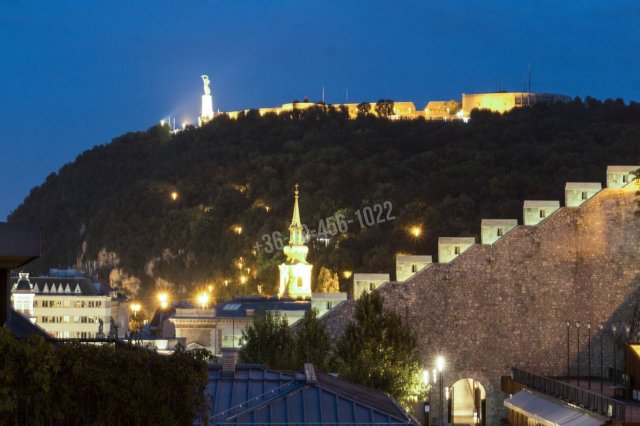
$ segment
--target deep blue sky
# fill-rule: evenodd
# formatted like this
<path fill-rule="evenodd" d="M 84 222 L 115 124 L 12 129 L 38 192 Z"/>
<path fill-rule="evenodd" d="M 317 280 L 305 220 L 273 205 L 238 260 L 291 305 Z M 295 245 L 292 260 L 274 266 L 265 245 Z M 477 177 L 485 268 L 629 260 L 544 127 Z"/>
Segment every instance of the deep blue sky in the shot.
<path fill-rule="evenodd" d="M 0 17 L 0 148 L 0 221 L 17 206 L 34 186 L 83 151 L 127 131 L 145 129 L 170 114 L 179 122 L 196 119 L 202 87 L 199 75 L 206 73 L 211 77 L 216 109 L 226 110 L 275 105 L 309 96 L 313 100 L 319 99 L 324 84 L 327 102 L 343 102 L 347 86 L 350 102 L 384 98 L 415 101 L 420 109 L 429 100 L 459 98 L 462 92 L 491 91 L 500 88 L 520 91 L 530 63 L 534 90 L 600 98 L 621 97 L 627 100 L 640 100 L 640 5 L 635 1 L 443 1 L 409 0 L 225 1 L 112 1 L 3 1 Z"/>

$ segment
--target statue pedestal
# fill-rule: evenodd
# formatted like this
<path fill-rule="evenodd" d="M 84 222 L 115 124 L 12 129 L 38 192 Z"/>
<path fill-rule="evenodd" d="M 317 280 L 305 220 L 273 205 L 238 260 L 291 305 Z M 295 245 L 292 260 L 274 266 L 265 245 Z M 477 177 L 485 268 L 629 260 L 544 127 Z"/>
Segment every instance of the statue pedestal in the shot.
<path fill-rule="evenodd" d="M 202 95 L 201 113 L 198 119 L 199 122 L 199 126 L 201 126 L 209 121 L 214 118 L 212 95 Z"/>

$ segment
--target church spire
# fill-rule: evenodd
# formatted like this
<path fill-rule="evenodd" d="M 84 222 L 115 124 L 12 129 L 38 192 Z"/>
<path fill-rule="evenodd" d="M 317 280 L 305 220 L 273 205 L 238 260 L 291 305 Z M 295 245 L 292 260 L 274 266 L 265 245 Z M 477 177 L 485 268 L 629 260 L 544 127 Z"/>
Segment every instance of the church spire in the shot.
<path fill-rule="evenodd" d="M 304 241 L 302 233 L 303 230 L 300 218 L 299 205 L 298 198 L 299 200 L 299 185 L 295 183 L 294 202 L 294 207 L 291 225 L 290 225 L 289 229 L 290 233 L 289 243 L 292 245 L 300 245 L 304 244 Z"/>

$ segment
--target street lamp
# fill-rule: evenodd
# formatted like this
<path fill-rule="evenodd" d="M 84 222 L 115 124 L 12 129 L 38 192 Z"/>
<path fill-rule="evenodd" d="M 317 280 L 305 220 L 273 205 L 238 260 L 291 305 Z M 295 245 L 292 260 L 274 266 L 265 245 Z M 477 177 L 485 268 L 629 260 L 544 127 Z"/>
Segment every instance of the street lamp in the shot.
<path fill-rule="evenodd" d="M 426 404 L 425 402 L 424 409 L 425 423 L 427 426 L 430 425 L 430 414 L 431 394 L 430 377 L 429 370 L 425 369 L 422 372 L 422 381 L 425 386 L 429 388 L 428 395 L 428 400 Z"/>
<path fill-rule="evenodd" d="M 439 387 L 440 407 L 439 411 L 440 417 L 440 426 L 444 426 L 444 395 L 443 376 L 443 372 L 445 365 L 445 360 L 443 356 L 438 356 L 436 359 L 436 368 L 439 374 L 439 383 L 440 381 Z"/>
<path fill-rule="evenodd" d="M 414 225 L 416 226 L 411 226 L 409 230 L 410 234 L 415 238 L 419 238 L 422 234 L 422 227 L 418 225 Z"/>
<path fill-rule="evenodd" d="M 591 326 L 590 321 L 588 324 L 587 322 L 588 336 L 588 388 L 590 391 L 591 387 Z"/>
<path fill-rule="evenodd" d="M 170 199 L 171 197 L 172 201 L 176 201 L 178 199 L 179 195 L 180 194 L 176 191 L 172 191 L 170 194 Z"/>
<path fill-rule="evenodd" d="M 603 394 L 603 346 L 604 328 L 603 324 L 599 324 L 600 334 L 600 393 Z"/>
<path fill-rule="evenodd" d="M 203 311 L 204 310 L 208 302 L 209 298 L 208 294 L 205 291 L 198 296 L 198 301 L 202 307 Z"/>
<path fill-rule="evenodd" d="M 164 292 L 162 292 L 157 295 L 160 305 L 162 309 L 166 309 L 168 306 L 168 294 Z"/>
<path fill-rule="evenodd" d="M 612 336 L 613 356 L 613 376 L 614 388 L 615 388 L 617 384 L 616 371 L 616 344 L 615 340 L 617 328 L 614 323 L 613 325 L 612 323 Z"/>
<path fill-rule="evenodd" d="M 141 307 L 142 306 L 138 303 L 133 303 L 131 306 L 131 310 L 134 314 L 134 318 L 137 318 L 137 312 L 140 311 Z"/>
<path fill-rule="evenodd" d="M 577 381 L 578 387 L 580 387 L 580 323 L 576 321 L 577 337 Z"/>

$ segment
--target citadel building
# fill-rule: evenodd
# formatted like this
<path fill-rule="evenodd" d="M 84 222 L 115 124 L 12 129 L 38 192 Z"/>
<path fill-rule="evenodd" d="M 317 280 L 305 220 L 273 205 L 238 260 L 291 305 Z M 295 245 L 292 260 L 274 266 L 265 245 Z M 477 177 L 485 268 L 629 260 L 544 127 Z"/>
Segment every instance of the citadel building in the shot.
<path fill-rule="evenodd" d="M 390 119 L 415 119 L 421 117 L 428 120 L 468 120 L 473 109 L 485 109 L 493 112 L 504 113 L 516 108 L 531 106 L 538 104 L 546 104 L 571 101 L 568 96 L 546 93 L 524 92 L 511 92 L 502 91 L 490 93 L 467 94 L 463 93 L 461 102 L 456 100 L 440 101 L 430 101 L 423 110 L 418 110 L 412 101 L 402 101 L 394 102 L 393 109 Z M 277 107 L 265 107 L 257 108 L 259 115 L 287 113 L 296 110 L 303 110 L 322 105 L 325 103 L 310 102 L 306 99 L 302 102 L 285 103 Z M 201 113 L 198 119 L 198 125 L 201 126 L 212 120 L 214 116 L 213 104 L 208 75 L 203 75 L 204 92 L 201 104 Z M 346 108 L 350 118 L 357 118 L 359 103 L 330 104 L 335 108 Z M 240 113 L 248 113 L 249 109 L 244 110 L 223 112 L 231 118 L 237 119 Z M 377 115 L 376 108 L 376 103 L 368 103 L 370 114 Z"/>

